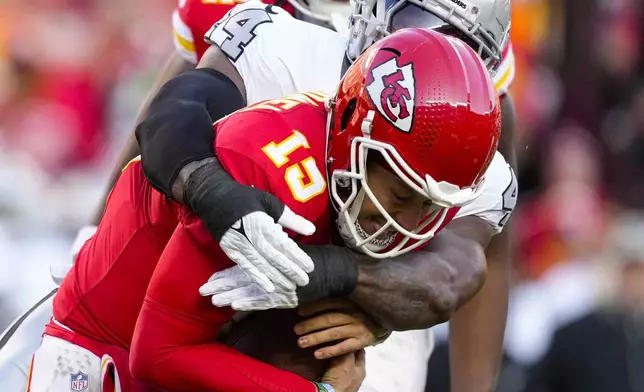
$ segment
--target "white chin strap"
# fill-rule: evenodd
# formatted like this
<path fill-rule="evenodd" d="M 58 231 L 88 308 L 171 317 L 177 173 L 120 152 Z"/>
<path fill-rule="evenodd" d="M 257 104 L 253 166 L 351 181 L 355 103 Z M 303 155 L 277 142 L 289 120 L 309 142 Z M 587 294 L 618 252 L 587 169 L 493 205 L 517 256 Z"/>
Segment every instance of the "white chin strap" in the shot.
<path fill-rule="evenodd" d="M 354 236 L 350 227 L 356 224 L 359 212 L 363 203 L 365 194 L 363 190 L 360 190 L 353 204 L 346 213 L 341 213 L 338 215 L 337 222 L 339 233 L 346 245 L 354 249 L 359 250 L 361 249 L 357 244 L 357 240 Z"/>

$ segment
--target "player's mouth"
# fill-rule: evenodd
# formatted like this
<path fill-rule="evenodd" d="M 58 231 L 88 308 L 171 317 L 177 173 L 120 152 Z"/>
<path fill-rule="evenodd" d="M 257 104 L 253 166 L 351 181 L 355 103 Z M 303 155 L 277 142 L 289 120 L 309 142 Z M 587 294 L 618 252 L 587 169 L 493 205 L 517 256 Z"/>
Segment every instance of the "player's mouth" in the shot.
<path fill-rule="evenodd" d="M 386 230 L 375 238 L 369 241 L 369 244 L 373 245 L 379 248 L 385 248 L 392 244 L 395 241 L 397 232 L 395 229 L 391 228 Z M 373 235 L 368 232 L 374 233 L 378 231 L 381 227 L 381 225 L 375 223 L 369 222 L 368 226 L 370 230 L 368 231 L 362 226 L 358 220 L 356 220 L 355 225 L 357 233 L 364 239 L 365 239 Z"/>

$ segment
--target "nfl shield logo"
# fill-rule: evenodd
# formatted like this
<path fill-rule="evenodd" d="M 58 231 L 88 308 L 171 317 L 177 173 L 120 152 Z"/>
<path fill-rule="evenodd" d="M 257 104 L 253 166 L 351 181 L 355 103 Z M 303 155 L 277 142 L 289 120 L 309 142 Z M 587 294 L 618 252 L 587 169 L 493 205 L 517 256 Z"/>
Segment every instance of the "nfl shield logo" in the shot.
<path fill-rule="evenodd" d="M 88 375 L 84 373 L 80 371 L 74 374 L 70 374 L 70 387 L 71 391 L 84 391 L 88 389 Z"/>

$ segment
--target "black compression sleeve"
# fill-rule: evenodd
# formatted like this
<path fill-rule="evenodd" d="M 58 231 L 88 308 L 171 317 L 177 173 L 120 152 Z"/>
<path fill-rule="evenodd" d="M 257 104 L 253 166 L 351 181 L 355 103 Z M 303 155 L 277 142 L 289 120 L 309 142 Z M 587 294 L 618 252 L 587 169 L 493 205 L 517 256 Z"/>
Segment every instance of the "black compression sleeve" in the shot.
<path fill-rule="evenodd" d="M 315 267 L 314 271 L 309 274 L 310 281 L 308 285 L 297 288 L 297 294 L 299 303 L 306 303 L 330 297 L 347 295 L 354 291 L 357 285 L 358 273 L 358 261 L 366 256 L 357 253 L 348 248 L 330 245 L 316 246 L 299 244 L 300 248 L 313 260 Z"/>
<path fill-rule="evenodd" d="M 246 186 L 234 180 L 215 158 L 212 162 L 208 162 L 195 170 L 188 178 L 185 184 L 184 201 L 201 219 L 212 236 L 219 241 L 235 222 L 244 216 L 255 211 L 263 211 L 277 221 L 284 211 L 284 204 L 273 195 L 252 187 Z"/>
<path fill-rule="evenodd" d="M 182 168 L 188 163 L 214 156 L 213 147 L 214 140 L 213 123 L 219 119 L 245 106 L 245 100 L 235 84 L 226 76 L 215 70 L 202 68 L 188 71 L 170 80 L 162 87 L 149 106 L 147 117 L 136 127 L 136 135 L 140 148 L 144 173 L 154 187 L 171 198 L 172 184 Z"/>

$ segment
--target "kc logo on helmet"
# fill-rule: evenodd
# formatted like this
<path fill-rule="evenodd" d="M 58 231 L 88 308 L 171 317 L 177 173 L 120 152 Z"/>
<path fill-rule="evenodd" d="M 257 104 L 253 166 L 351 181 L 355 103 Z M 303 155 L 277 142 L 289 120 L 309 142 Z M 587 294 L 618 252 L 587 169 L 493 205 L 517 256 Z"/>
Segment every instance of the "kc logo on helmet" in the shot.
<path fill-rule="evenodd" d="M 415 105 L 415 80 L 414 76 L 413 65 L 410 63 L 401 67 L 399 66 L 397 57 L 394 57 L 389 60 L 373 68 L 372 71 L 373 80 L 366 88 L 369 95 L 372 101 L 380 113 L 393 125 L 400 130 L 407 133 L 411 131 L 413 121 Z"/>

